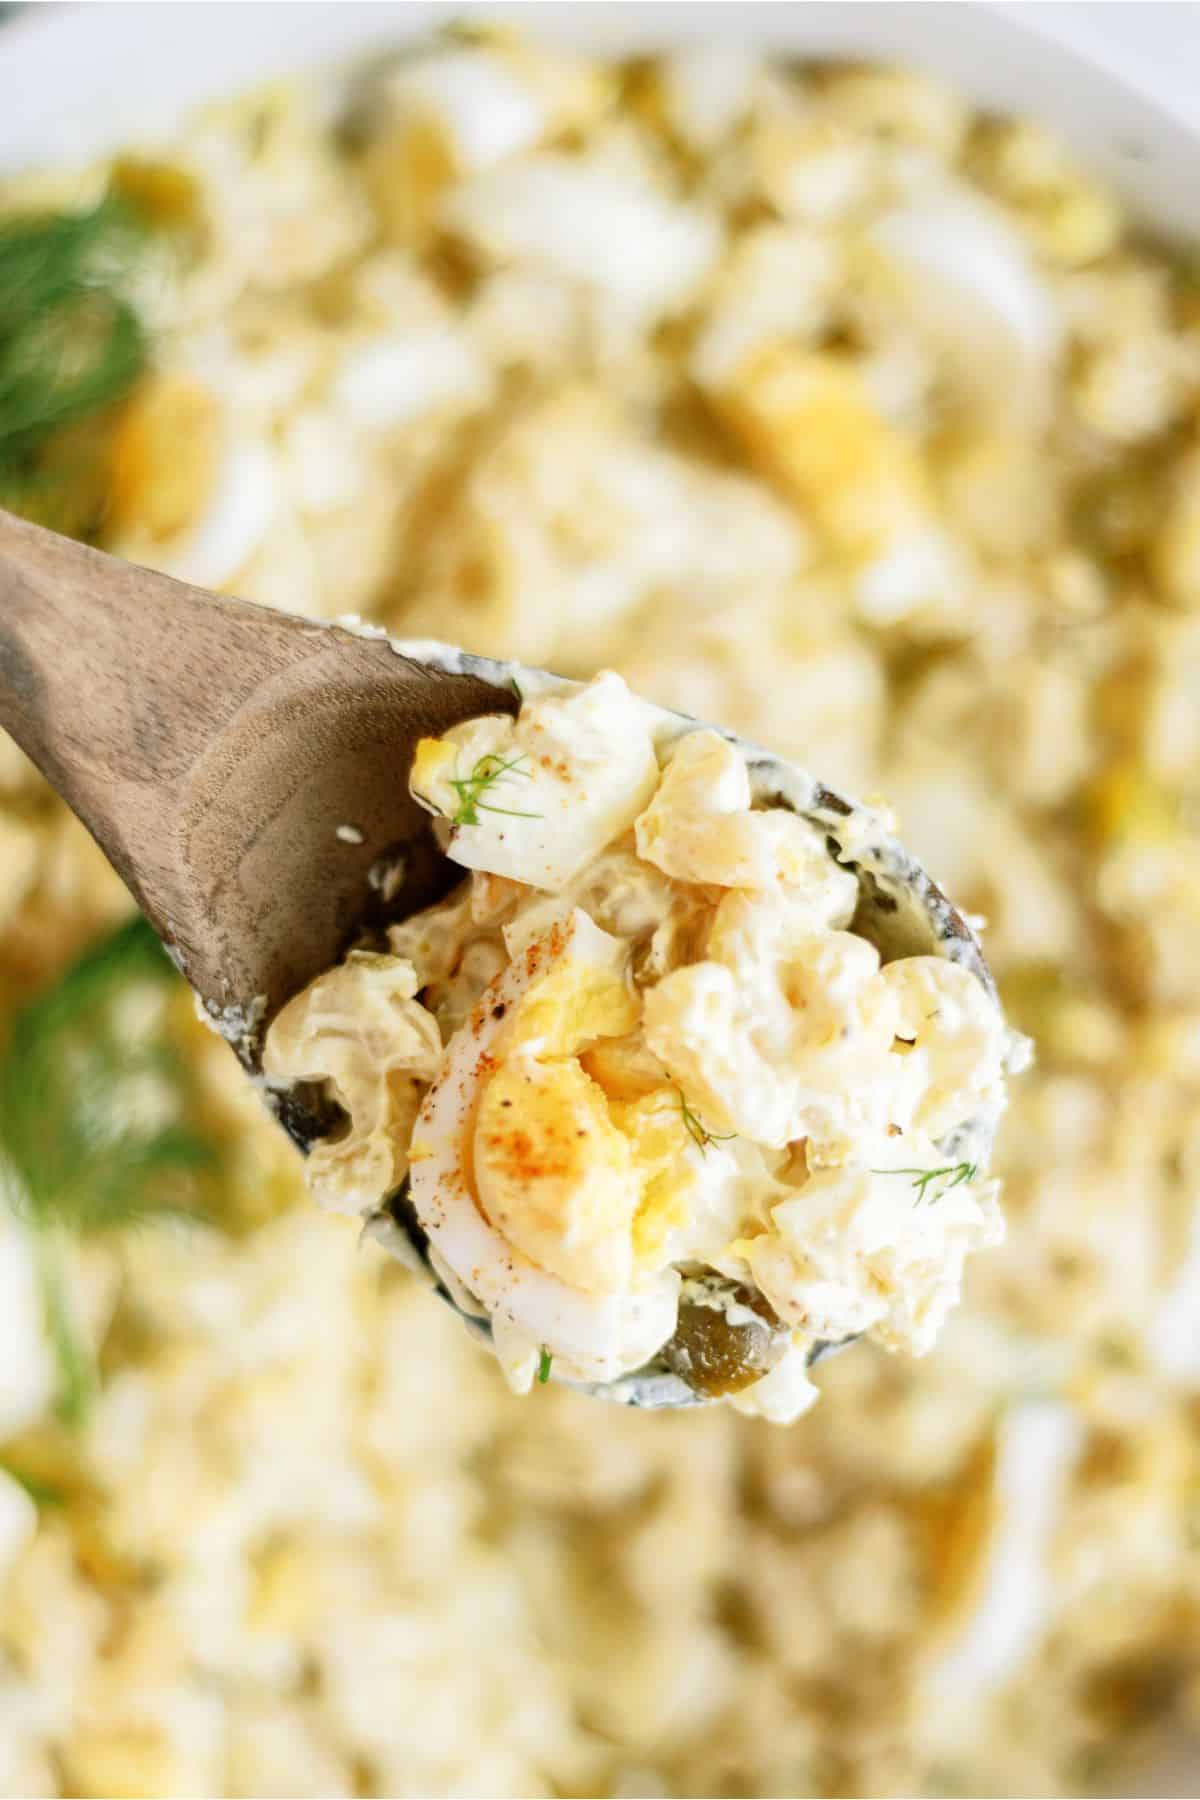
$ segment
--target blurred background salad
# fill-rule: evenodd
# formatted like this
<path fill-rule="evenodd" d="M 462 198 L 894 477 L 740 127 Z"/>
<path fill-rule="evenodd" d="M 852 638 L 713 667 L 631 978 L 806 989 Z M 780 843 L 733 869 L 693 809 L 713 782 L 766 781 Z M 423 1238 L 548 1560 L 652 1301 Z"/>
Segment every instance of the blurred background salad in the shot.
<path fill-rule="evenodd" d="M 1009 1242 L 974 1268 L 966 1303 L 936 1351 L 917 1364 L 862 1350 L 821 1367 L 821 1406 L 792 1432 L 722 1415 L 637 1416 L 548 1387 L 519 1402 L 435 1300 L 303 1197 L 299 1166 L 92 844 L 7 739 L 0 748 L 0 1793 L 81 1795 L 1075 1794 L 1115 1790 L 1164 1729 L 1200 1744 L 1200 255 L 1152 237 L 1041 122 L 988 115 L 931 76 L 885 64 L 800 65 L 730 44 L 620 61 L 472 24 L 332 72 L 235 96 L 88 166 L 45 165 L 0 177 L 0 504 L 179 576 L 323 619 L 347 613 L 580 675 L 613 665 L 650 697 L 732 726 L 863 794 L 886 793 L 919 855 L 976 912 L 1013 1021 L 1040 1045 L 1005 1131 Z"/>

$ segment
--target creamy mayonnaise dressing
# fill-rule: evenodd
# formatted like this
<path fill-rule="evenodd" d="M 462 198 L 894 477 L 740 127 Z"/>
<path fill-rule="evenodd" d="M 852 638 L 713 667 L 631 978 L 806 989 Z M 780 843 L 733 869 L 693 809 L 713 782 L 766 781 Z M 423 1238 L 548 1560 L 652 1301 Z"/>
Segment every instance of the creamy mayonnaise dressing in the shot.
<path fill-rule="evenodd" d="M 742 1410 L 790 1420 L 816 1398 L 807 1366 L 825 1344 L 868 1333 L 890 1349 L 924 1352 L 957 1299 L 966 1255 L 1002 1236 L 996 1185 L 982 1173 L 1009 1071 L 1018 1059 L 974 936 L 895 837 L 886 814 L 847 802 L 806 773 L 638 698 L 612 673 L 581 684 L 429 642 L 389 641 L 398 655 L 520 695 L 520 713 L 479 716 L 417 746 L 408 780 L 447 855 L 469 874 L 449 898 L 390 929 L 388 954 L 357 952 L 286 1006 L 268 1033 L 263 1064 L 270 1081 L 323 1081 L 350 1116 L 348 1130 L 310 1157 L 310 1182 L 325 1205 L 393 1221 L 371 1229 L 393 1245 L 398 1222 L 458 1309 L 484 1326 L 511 1382 L 521 1390 L 548 1373 L 645 1404 L 727 1397 Z"/>

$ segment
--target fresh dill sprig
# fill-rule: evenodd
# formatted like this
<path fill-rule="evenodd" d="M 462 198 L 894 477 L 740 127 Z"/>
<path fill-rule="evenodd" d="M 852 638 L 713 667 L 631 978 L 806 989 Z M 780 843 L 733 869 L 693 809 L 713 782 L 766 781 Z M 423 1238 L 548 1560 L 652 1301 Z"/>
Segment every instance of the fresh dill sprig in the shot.
<path fill-rule="evenodd" d="M 953 1165 L 946 1165 L 927 1170 L 915 1168 L 873 1169 L 872 1173 L 913 1177 L 912 1184 L 917 1191 L 917 1198 L 914 1204 L 918 1206 L 928 1199 L 931 1203 L 940 1199 L 953 1189 L 974 1179 L 978 1171 L 976 1164 L 963 1161 Z M 930 1184 L 945 1177 L 944 1185 L 930 1196 L 928 1192 Z"/>
<path fill-rule="evenodd" d="M 553 1359 L 552 1354 L 542 1345 L 537 1373 L 537 1381 L 541 1384 L 545 1384 L 549 1381 Z"/>
<path fill-rule="evenodd" d="M 0 1195 L 30 1230 L 48 1335 L 59 1367 L 58 1412 L 68 1424 L 81 1421 L 96 1383 L 92 1359 L 77 1326 L 64 1273 L 63 1252 L 69 1240 L 134 1224 L 152 1216 L 194 1214 L 194 1176 L 213 1160 L 209 1146 L 182 1122 L 187 1090 L 186 1067 L 170 1048 L 157 1008 L 157 990 L 178 977 L 147 922 L 139 918 L 85 953 L 50 990 L 37 997 L 17 1015 L 0 1069 Z"/>
<path fill-rule="evenodd" d="M 456 825 L 479 825 L 479 812 L 487 812 L 522 818 L 540 818 L 538 814 L 508 809 L 485 803 L 482 797 L 506 777 L 513 776 L 523 779 L 531 779 L 529 771 L 519 766 L 525 759 L 523 753 L 507 759 L 495 753 L 485 753 L 476 762 L 468 776 L 451 778 L 449 784 L 457 794 L 458 806 L 450 821 Z"/>
<path fill-rule="evenodd" d="M 53 1482 L 44 1480 L 5 1460 L 0 1459 L 0 1472 L 18 1484 L 29 1496 L 40 1510 L 46 1510 L 62 1506 L 67 1498 L 65 1490 Z"/>
<path fill-rule="evenodd" d="M 187 1073 L 160 1028 L 131 1026 L 121 1007 L 177 978 L 169 959 L 146 920 L 137 918 L 86 952 L 50 990 L 34 999 L 17 1015 L 0 1072 L 0 1146 L 7 1169 L 18 1185 L 18 1208 L 31 1223 L 60 1225 L 81 1233 L 126 1224 L 164 1209 L 165 1191 L 155 1180 L 169 1172 L 194 1169 L 209 1159 L 205 1144 L 176 1123 Z"/>
<path fill-rule="evenodd" d="M 9 456 L 40 436 L 102 406 L 125 391 L 144 363 L 145 339 L 139 318 L 117 289 L 125 274 L 133 242 L 141 236 L 131 216 L 121 204 L 107 198 L 88 211 L 36 221 L 12 220 L 0 228 L 0 447 Z"/>
<path fill-rule="evenodd" d="M 734 1132 L 725 1134 L 715 1133 L 707 1129 L 699 1117 L 690 1106 L 682 1089 L 677 1086 L 676 1091 L 679 1099 L 682 1120 L 685 1128 L 689 1135 L 703 1154 L 707 1154 L 707 1148 L 711 1143 L 729 1141 L 738 1135 Z"/>
<path fill-rule="evenodd" d="M 85 212 L 0 220 L 0 498 L 43 514 L 54 509 L 56 485 L 62 481 L 82 482 L 97 451 L 95 444 L 75 442 L 70 434 L 126 396 L 147 364 L 148 338 L 137 312 L 123 291 L 146 237 L 136 212 L 110 195 Z"/>

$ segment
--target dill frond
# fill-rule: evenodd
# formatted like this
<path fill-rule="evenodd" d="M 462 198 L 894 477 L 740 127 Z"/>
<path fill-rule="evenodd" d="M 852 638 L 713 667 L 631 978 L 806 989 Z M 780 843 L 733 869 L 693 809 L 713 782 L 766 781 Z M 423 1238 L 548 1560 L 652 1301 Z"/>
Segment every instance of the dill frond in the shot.
<path fill-rule="evenodd" d="M 130 207 L 109 196 L 85 212 L 0 221 L 0 500 L 47 522 L 59 523 L 55 512 L 75 510 L 83 520 L 97 508 L 92 476 L 101 448 L 82 427 L 110 411 L 131 389 L 149 360 L 147 333 L 123 290 L 145 242 L 145 230 Z M 63 487 L 81 486 L 87 503 L 68 507 Z"/>
<path fill-rule="evenodd" d="M 871 1170 L 872 1173 L 907 1176 L 912 1178 L 912 1185 L 917 1191 L 916 1206 L 928 1199 L 931 1203 L 940 1199 L 954 1188 L 972 1181 L 978 1172 L 976 1164 L 963 1161 L 953 1165 L 946 1165 L 927 1170 L 915 1168 L 900 1168 L 884 1170 Z M 944 1185 L 931 1195 L 928 1191 L 930 1185 L 937 1180 L 944 1180 Z"/>
<path fill-rule="evenodd" d="M 73 1316 L 61 1258 L 73 1239 L 128 1227 L 155 1216 L 196 1216 L 194 1176 L 214 1160 L 210 1146 L 184 1123 L 188 1088 L 186 1068 L 170 1045 L 158 1009 L 162 989 L 178 977 L 148 924 L 139 918 L 85 953 L 57 983 L 18 1012 L 0 1068 L 0 1195 L 30 1229 L 47 1327 L 59 1368 L 58 1410 L 65 1423 L 78 1423 L 85 1414 L 97 1377 Z"/>
<path fill-rule="evenodd" d="M 525 759 L 522 754 L 506 759 L 494 753 L 486 753 L 478 759 L 468 776 L 451 778 L 449 784 L 457 794 L 458 806 L 450 821 L 456 825 L 479 825 L 479 812 L 489 812 L 514 817 L 537 818 L 542 815 L 484 803 L 483 795 L 492 791 L 498 783 L 510 776 L 530 780 L 529 771 L 519 766 Z"/>
<path fill-rule="evenodd" d="M 712 1143 L 729 1141 L 738 1135 L 734 1132 L 723 1134 L 715 1133 L 707 1129 L 699 1117 L 690 1106 L 682 1089 L 677 1088 L 682 1120 L 686 1131 L 704 1155 L 707 1151 L 707 1147 Z"/>

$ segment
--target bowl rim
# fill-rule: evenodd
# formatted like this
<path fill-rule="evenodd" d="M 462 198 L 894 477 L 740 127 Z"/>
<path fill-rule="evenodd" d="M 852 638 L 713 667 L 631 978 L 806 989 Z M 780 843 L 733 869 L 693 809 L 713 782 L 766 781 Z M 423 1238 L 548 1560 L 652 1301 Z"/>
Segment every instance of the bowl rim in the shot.
<path fill-rule="evenodd" d="M 986 0 L 950 6 L 933 0 L 806 0 L 714 0 L 708 4 L 605 0 L 530 0 L 519 6 L 482 0 L 388 0 L 384 2 L 234 0 L 219 7 L 201 0 L 152 7 L 132 0 L 53 1 L 21 8 L 0 27 L 0 175 L 32 165 L 83 163 L 117 144 L 162 138 L 206 101 L 414 38 L 452 19 L 496 20 L 580 48 L 641 50 L 714 38 L 806 57 L 872 57 L 905 62 L 955 83 L 977 104 L 1007 112 L 1025 112 L 1054 126 L 1093 172 L 1121 195 L 1143 221 L 1170 235 L 1200 233 L 1200 185 L 1194 174 L 1200 142 L 1200 8 L 1194 0 L 1032 5 Z"/>

